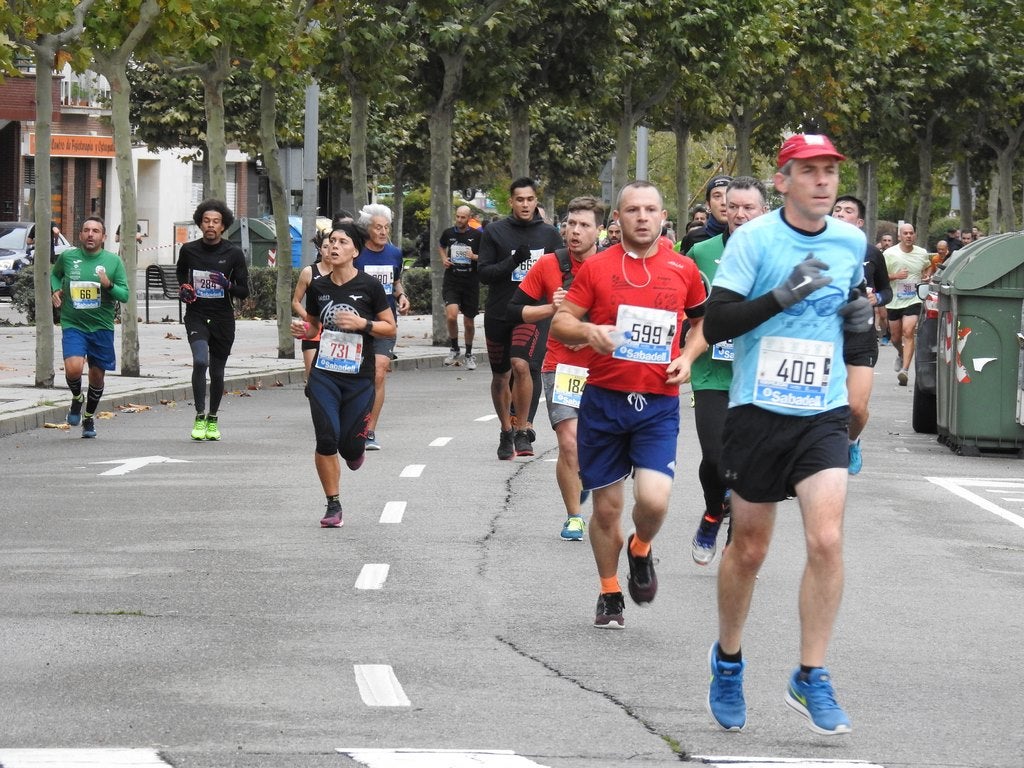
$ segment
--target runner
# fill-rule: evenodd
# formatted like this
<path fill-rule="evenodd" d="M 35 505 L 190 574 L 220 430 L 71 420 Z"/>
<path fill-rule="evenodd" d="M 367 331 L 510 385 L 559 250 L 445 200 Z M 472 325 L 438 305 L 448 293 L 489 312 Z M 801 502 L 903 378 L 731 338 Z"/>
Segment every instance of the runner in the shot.
<path fill-rule="evenodd" d="M 741 642 L 758 572 L 767 554 L 779 501 L 796 495 L 802 516 L 807 556 L 799 597 L 800 664 L 790 677 L 785 700 L 820 734 L 850 733 L 850 720 L 836 702 L 825 657 L 843 590 L 842 526 L 848 474 L 848 409 L 844 366 L 832 363 L 842 359 L 844 331 L 867 330 L 873 318 L 872 306 L 862 293 L 865 234 L 851 225 L 829 217 L 837 189 L 842 158 L 825 135 L 793 135 L 780 148 L 773 186 L 784 197 L 784 206 L 738 229 L 730 238 L 713 283 L 703 334 L 710 344 L 733 338 L 735 357 L 721 456 L 722 477 L 731 489 L 731 541 L 723 553 L 718 572 L 719 637 L 708 653 L 711 681 L 706 703 L 715 723 L 727 730 L 741 730 L 746 723 Z"/>
<path fill-rule="evenodd" d="M 335 223 L 329 237 L 331 273 L 310 283 L 305 295 L 305 314 L 310 320 L 292 319 L 291 335 L 304 341 L 320 336 L 316 358 L 307 386 L 310 409 L 316 440 L 314 462 L 328 505 L 319 525 L 325 528 L 339 528 L 344 523 L 340 500 L 340 456 L 350 470 L 357 470 L 364 462 L 366 433 L 374 396 L 374 338 L 393 338 L 396 332 L 395 318 L 386 294 L 379 280 L 356 269 L 353 262 L 365 243 L 363 232 L 352 222 Z"/>
<path fill-rule="evenodd" d="M 480 246 L 481 231 L 470 226 L 471 209 L 467 206 L 459 206 L 456 211 L 454 225 L 444 231 L 439 239 L 438 251 L 445 270 L 442 287 L 450 351 L 443 361 L 444 366 L 456 365 L 461 353 L 458 338 L 458 314 L 462 312 L 465 337 L 465 362 L 467 370 L 476 370 L 477 364 L 472 350 L 475 336 L 475 318 L 479 311 L 480 282 L 477 267 L 478 254 Z"/>
<path fill-rule="evenodd" d="M 581 513 L 582 495 L 576 439 L 579 402 L 593 351 L 590 347 L 567 347 L 554 338 L 549 338 L 542 366 L 542 379 L 550 422 L 558 441 L 558 457 L 555 468 L 556 478 L 567 514 L 560 535 L 563 540 L 577 541 L 582 540 L 587 527 Z M 551 317 L 561 304 L 571 283 L 585 261 L 597 252 L 598 227 L 604 216 L 604 207 L 595 197 L 585 196 L 569 201 L 566 225 L 567 248 L 542 256 L 526 275 L 509 304 L 509 320 L 515 323 L 540 321 Z"/>
<path fill-rule="evenodd" d="M 249 278 L 245 257 L 239 247 L 223 239 L 223 234 L 234 221 L 233 213 L 222 200 L 210 199 L 199 204 L 192 219 L 202 232 L 202 239 L 186 243 L 181 247 L 176 268 L 176 275 L 180 285 L 179 297 L 187 306 L 184 323 L 193 358 L 192 385 L 196 414 L 190 438 L 197 441 L 216 441 L 221 439 L 218 412 L 224 392 L 224 375 L 235 337 L 235 317 L 232 299 L 246 299 L 249 295 Z M 206 410 L 206 378 L 209 370 L 209 411 Z"/>
<path fill-rule="evenodd" d="M 317 232 L 312 241 L 317 249 L 317 255 L 314 263 L 303 268 L 300 272 L 293 295 L 292 304 L 293 311 L 297 316 L 305 321 L 312 319 L 307 317 L 303 303 L 303 299 L 311 281 L 331 272 L 329 257 L 329 233 Z M 302 339 L 301 346 L 304 365 L 304 382 L 308 382 L 310 370 L 319 342 L 319 337 L 309 340 Z M 308 398 L 308 387 L 305 394 Z"/>
<path fill-rule="evenodd" d="M 124 265 L 117 255 L 103 249 L 105 227 L 102 218 L 91 216 L 85 219 L 80 230 L 80 247 L 66 250 L 56 258 L 50 277 L 53 307 L 60 310 L 65 378 L 72 395 L 66 422 L 72 427 L 82 423 L 82 438 L 96 438 L 94 418 L 104 390 L 106 371 L 116 369 L 114 338 L 115 302 L 128 302 L 129 292 Z M 82 375 L 88 360 L 88 397 L 82 396 Z"/>
<path fill-rule="evenodd" d="M 717 550 L 717 537 L 724 518 L 729 514 L 729 495 L 720 475 L 721 434 L 728 408 L 728 392 L 732 378 L 732 344 L 728 340 L 710 347 L 700 334 L 685 346 L 683 353 L 692 363 L 690 380 L 694 398 L 695 423 L 702 456 L 698 472 L 704 498 L 704 508 L 698 528 L 691 542 L 691 557 L 699 565 L 707 565 L 713 560 Z M 695 244 L 687 254 L 695 261 L 707 286 L 713 280 L 729 237 L 742 225 L 767 212 L 765 186 L 754 177 L 742 176 L 731 180 L 726 188 L 726 212 L 727 230 L 721 234 Z"/>
<path fill-rule="evenodd" d="M 661 227 L 667 216 L 659 191 L 647 181 L 633 181 L 619 192 L 617 211 L 622 230 L 622 242 L 586 260 L 552 320 L 552 336 L 566 345 L 588 344 L 595 350 L 580 403 L 577 442 L 582 487 L 594 494 L 589 536 L 601 582 L 594 627 L 624 629 L 624 601 L 617 575 L 619 556 L 624 544 L 621 522 L 625 499 L 624 480 L 632 474 L 634 503 L 632 513 L 635 530 L 626 540 L 630 596 L 638 605 L 652 602 L 658 589 L 651 546 L 667 512 L 674 471 L 679 424 L 678 384 L 689 379 L 690 371 L 680 352 L 679 330 L 688 318 L 691 338 L 701 333 L 706 291 L 694 262 L 675 252 L 660 239 Z"/>

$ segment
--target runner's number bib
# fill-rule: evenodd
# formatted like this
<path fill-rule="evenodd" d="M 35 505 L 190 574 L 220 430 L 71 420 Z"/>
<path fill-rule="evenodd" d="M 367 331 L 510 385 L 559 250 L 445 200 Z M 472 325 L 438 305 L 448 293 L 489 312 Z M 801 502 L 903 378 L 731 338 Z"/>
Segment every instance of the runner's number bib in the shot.
<path fill-rule="evenodd" d="M 569 406 L 578 409 L 588 374 L 588 368 L 560 363 L 555 368 L 555 378 L 552 397 L 552 401 L 557 404 Z"/>
<path fill-rule="evenodd" d="M 537 261 L 540 257 L 544 255 L 544 249 L 531 249 L 530 254 L 530 258 L 525 261 L 514 269 L 511 276 L 512 282 L 520 282 L 524 280 L 528 271 Z"/>
<path fill-rule="evenodd" d="M 101 283 L 94 281 L 70 281 L 70 289 L 72 305 L 76 310 L 98 309 L 101 304 Z"/>
<path fill-rule="evenodd" d="M 379 280 L 383 287 L 387 296 L 391 297 L 394 292 L 393 286 L 394 278 L 394 267 L 390 265 L 369 265 L 364 268 L 365 273 L 374 277 Z"/>
<path fill-rule="evenodd" d="M 197 298 L 223 298 L 225 294 L 224 288 L 212 281 L 211 272 L 203 270 L 193 270 L 193 287 L 195 290 Z"/>
<path fill-rule="evenodd" d="M 329 330 L 322 330 L 320 338 L 316 367 L 328 371 L 346 374 L 354 374 L 359 372 L 362 362 L 363 335 L 357 333 Z"/>
<path fill-rule="evenodd" d="M 670 311 L 622 304 L 618 309 L 616 326 L 618 330 L 629 334 L 628 338 L 613 351 L 612 356 L 617 359 L 646 363 L 667 363 L 671 362 L 672 341 L 676 331 L 677 313 Z"/>
<path fill-rule="evenodd" d="M 834 350 L 831 342 L 798 339 L 786 337 L 766 336 L 760 342 L 753 403 L 794 409 L 820 412 L 825 410 L 830 372 Z"/>
<path fill-rule="evenodd" d="M 472 262 L 470 254 L 472 253 L 471 247 L 465 244 L 455 243 L 450 246 L 450 259 L 453 265 L 464 266 L 470 265 Z"/>
<path fill-rule="evenodd" d="M 733 362 L 735 359 L 735 353 L 733 341 L 730 339 L 712 345 L 711 359 L 724 362 Z"/>

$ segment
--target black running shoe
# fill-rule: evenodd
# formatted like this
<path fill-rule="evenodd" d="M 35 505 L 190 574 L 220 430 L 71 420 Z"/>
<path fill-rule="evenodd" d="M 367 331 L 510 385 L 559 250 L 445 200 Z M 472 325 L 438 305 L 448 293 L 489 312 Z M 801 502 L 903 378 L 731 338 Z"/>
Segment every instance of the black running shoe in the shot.
<path fill-rule="evenodd" d="M 596 628 L 609 629 L 624 629 L 624 598 L 621 592 L 600 594 L 597 603 L 594 625 Z"/>
<path fill-rule="evenodd" d="M 519 430 L 514 433 L 514 448 L 516 456 L 533 456 L 534 452 L 528 432 L 525 430 Z"/>
<path fill-rule="evenodd" d="M 499 445 L 497 451 L 497 455 L 500 460 L 510 460 L 517 454 L 514 445 L 514 430 L 510 429 L 508 431 L 502 430 L 499 437 Z"/>
<path fill-rule="evenodd" d="M 77 397 L 73 397 L 71 403 L 66 419 L 68 425 L 75 426 L 79 425 L 81 421 L 81 414 L 84 401 L 84 397 L 80 395 Z"/>
<path fill-rule="evenodd" d="M 328 505 L 323 518 L 319 521 L 322 528 L 340 528 L 343 524 L 341 504 L 334 503 Z"/>
<path fill-rule="evenodd" d="M 82 438 L 95 438 L 97 433 L 96 432 L 94 422 L 94 417 L 90 416 L 85 416 L 82 421 Z"/>
<path fill-rule="evenodd" d="M 635 536 L 631 533 L 627 540 L 627 557 L 629 568 L 628 590 L 632 600 L 638 604 L 652 603 L 657 592 L 658 583 L 654 567 L 653 549 L 646 557 L 636 557 L 631 552 L 629 546 Z"/>

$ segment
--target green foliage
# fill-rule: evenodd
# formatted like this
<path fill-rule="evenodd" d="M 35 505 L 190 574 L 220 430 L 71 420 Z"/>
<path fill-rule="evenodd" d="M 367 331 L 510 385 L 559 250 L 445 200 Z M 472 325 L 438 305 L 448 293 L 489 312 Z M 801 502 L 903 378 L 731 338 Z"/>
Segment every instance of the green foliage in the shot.
<path fill-rule="evenodd" d="M 410 300 L 410 314 L 431 314 L 432 309 L 431 294 L 431 268 L 410 268 L 402 271 L 402 285 Z"/>
<path fill-rule="evenodd" d="M 250 296 L 243 301 L 238 311 L 238 317 L 248 319 L 277 319 L 276 293 L 277 289 L 277 267 L 251 267 L 249 271 L 250 285 Z M 293 269 L 289 292 L 293 291 L 298 279 L 300 269 Z"/>

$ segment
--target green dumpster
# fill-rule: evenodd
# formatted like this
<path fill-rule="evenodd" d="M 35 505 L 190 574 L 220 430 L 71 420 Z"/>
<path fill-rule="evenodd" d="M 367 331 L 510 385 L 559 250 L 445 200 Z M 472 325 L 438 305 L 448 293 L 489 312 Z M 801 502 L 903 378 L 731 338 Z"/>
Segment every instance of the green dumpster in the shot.
<path fill-rule="evenodd" d="M 277 245 L 275 229 L 272 222 L 255 218 L 240 217 L 236 219 L 223 235 L 225 239 L 241 247 L 246 256 L 246 261 L 250 266 L 261 267 L 268 267 L 268 253 L 272 251 L 276 253 Z"/>
<path fill-rule="evenodd" d="M 939 317 L 936 390 L 937 404 L 937 429 L 940 439 L 958 454 L 978 456 L 984 451 L 1013 452 L 1024 458 L 1024 430 L 1020 403 L 1022 359 L 1021 336 L 1024 299 L 1024 232 L 984 238 L 957 253 L 943 272 L 939 286 Z"/>

